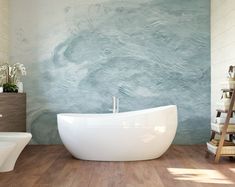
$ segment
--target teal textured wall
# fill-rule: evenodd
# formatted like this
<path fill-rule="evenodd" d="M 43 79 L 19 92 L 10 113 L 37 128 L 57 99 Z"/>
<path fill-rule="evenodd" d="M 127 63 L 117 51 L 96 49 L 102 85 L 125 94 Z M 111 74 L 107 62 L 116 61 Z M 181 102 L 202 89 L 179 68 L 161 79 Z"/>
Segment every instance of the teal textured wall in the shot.
<path fill-rule="evenodd" d="M 137 110 L 171 104 L 177 104 L 179 113 L 179 123 L 175 143 L 184 144 L 203 143 L 208 140 L 210 120 L 210 22 L 210 0 L 93 0 L 63 0 L 59 1 L 53 0 L 42 0 L 38 1 L 24 0 L 11 0 L 12 8 L 12 52 L 11 56 L 13 61 L 19 61 L 25 64 L 28 69 L 28 77 L 24 80 L 28 98 L 28 130 L 32 131 L 34 143 L 48 144 L 61 142 L 57 131 L 56 114 L 61 112 L 90 113 L 107 113 L 112 106 L 112 96 L 120 97 L 120 111 Z M 24 7 L 28 7 L 26 12 Z"/>

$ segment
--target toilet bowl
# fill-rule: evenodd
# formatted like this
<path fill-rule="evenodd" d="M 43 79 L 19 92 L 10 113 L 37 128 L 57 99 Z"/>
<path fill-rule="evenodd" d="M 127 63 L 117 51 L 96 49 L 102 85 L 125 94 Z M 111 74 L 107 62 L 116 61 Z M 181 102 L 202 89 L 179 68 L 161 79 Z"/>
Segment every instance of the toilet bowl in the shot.
<path fill-rule="evenodd" d="M 24 148 L 29 142 L 32 136 L 31 133 L 17 132 L 0 132 L 0 172 L 4 172 L 11 171 L 13 170 L 17 159 Z"/>
<path fill-rule="evenodd" d="M 16 145 L 16 143 L 10 142 L 0 142 L 0 169 L 2 165 L 8 157 L 11 152 L 12 152 Z"/>

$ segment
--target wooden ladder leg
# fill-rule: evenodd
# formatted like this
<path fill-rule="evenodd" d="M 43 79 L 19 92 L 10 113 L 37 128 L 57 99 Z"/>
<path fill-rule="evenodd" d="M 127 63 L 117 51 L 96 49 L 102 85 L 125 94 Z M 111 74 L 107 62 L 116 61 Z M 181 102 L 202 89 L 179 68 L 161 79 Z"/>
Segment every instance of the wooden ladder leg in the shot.
<path fill-rule="evenodd" d="M 216 133 L 213 131 L 211 133 L 210 141 L 215 138 Z"/>
<path fill-rule="evenodd" d="M 216 133 L 213 131 L 211 131 L 210 141 L 215 138 Z M 205 158 L 209 158 L 210 153 L 209 152 L 207 149 L 206 153 Z M 218 111 L 216 117 L 220 117 L 221 116 L 221 112 Z"/>
<path fill-rule="evenodd" d="M 215 158 L 215 163 L 218 163 L 220 159 L 221 153 L 222 148 L 224 143 L 226 133 L 222 133 L 221 137 L 220 138 L 219 146 L 218 146 Z M 224 126 L 223 130 L 223 132 L 225 128 Z"/>
<path fill-rule="evenodd" d="M 216 133 L 213 131 L 211 133 L 210 142 L 213 138 L 214 139 Z M 209 158 L 210 153 L 209 152 L 207 149 L 205 156 L 205 158 Z"/>
<path fill-rule="evenodd" d="M 213 131 L 212 131 L 210 139 L 210 141 L 215 138 L 216 133 Z M 221 112 L 218 111 L 216 117 L 220 117 L 221 116 Z"/>
<path fill-rule="evenodd" d="M 228 125 L 230 120 L 231 114 L 232 116 L 233 109 L 235 98 L 235 90 L 234 90 L 232 95 L 230 104 L 228 112 L 226 118 L 225 123 L 222 130 L 222 136 L 221 134 L 219 145 L 217 149 L 215 160 L 216 163 L 218 163 L 220 158 L 222 149 L 224 142 L 227 131 Z"/>

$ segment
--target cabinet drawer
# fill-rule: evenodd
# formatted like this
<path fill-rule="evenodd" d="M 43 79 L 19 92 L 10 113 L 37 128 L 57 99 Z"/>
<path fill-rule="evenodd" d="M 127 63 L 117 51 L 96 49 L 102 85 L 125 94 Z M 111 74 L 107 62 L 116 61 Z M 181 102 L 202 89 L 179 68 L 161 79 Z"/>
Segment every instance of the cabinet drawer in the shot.
<path fill-rule="evenodd" d="M 0 114 L 3 116 L 0 116 L 0 131 L 4 132 L 17 132 L 26 131 L 26 94 L 24 93 L 1 93 L 0 96 Z"/>

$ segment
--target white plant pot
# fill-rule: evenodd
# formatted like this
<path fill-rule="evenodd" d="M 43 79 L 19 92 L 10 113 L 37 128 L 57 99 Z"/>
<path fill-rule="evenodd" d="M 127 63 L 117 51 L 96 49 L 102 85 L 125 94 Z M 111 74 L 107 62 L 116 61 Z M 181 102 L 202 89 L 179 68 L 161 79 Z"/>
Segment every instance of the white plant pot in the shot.
<path fill-rule="evenodd" d="M 0 87 L 0 93 L 3 93 L 3 87 Z"/>

